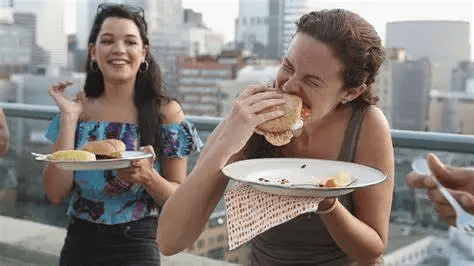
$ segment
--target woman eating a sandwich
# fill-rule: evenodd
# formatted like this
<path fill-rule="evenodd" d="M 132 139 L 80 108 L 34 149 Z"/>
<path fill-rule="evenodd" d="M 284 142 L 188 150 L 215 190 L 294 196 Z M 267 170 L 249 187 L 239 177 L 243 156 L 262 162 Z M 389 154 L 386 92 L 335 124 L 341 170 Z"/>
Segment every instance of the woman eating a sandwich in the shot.
<path fill-rule="evenodd" d="M 85 266 L 104 265 L 160 265 L 160 258 L 156 240 L 157 220 L 161 207 L 184 179 L 187 172 L 187 155 L 200 148 L 201 143 L 193 126 L 186 120 L 179 104 L 165 96 L 159 67 L 151 55 L 144 12 L 140 7 L 114 4 L 101 4 L 98 8 L 89 39 L 89 46 L 84 91 L 72 102 L 65 97 L 66 83 L 57 83 L 47 90 L 61 110 L 48 127 L 46 135 L 53 143 L 52 151 L 79 149 L 106 139 L 115 139 L 124 144 L 127 151 L 135 151 L 142 147 L 154 156 L 150 159 L 135 160 L 129 168 L 113 170 L 70 171 L 60 169 L 51 162 L 44 170 L 44 189 L 51 202 L 59 204 L 68 199 L 67 214 L 71 219 L 58 265 L 81 265 Z M 113 150 L 96 155 L 111 157 L 123 151 L 120 146 L 118 151 Z"/>
<path fill-rule="evenodd" d="M 262 233 L 250 241 L 251 254 L 250 265 L 372 265 L 381 263 L 381 257 L 387 245 L 390 212 L 393 192 L 394 158 L 389 125 L 381 110 L 375 105 L 378 100 L 375 87 L 375 77 L 383 59 L 383 49 L 380 38 L 372 26 L 360 16 L 347 10 L 336 9 L 311 12 L 299 18 L 295 35 L 275 79 L 275 88 L 253 86 L 245 90 L 233 103 L 231 112 L 215 130 L 208 140 L 193 171 L 165 204 L 159 223 L 159 244 L 162 252 L 166 255 L 174 254 L 188 247 L 197 239 L 226 188 L 229 179 L 220 170 L 228 164 L 239 160 L 275 157 L 308 158 L 346 161 L 377 168 L 387 175 L 385 182 L 336 198 L 326 198 L 320 202 L 316 212 L 306 213 Z M 287 144 L 276 146 L 270 144 L 262 133 L 261 125 L 273 116 L 283 116 L 283 112 L 273 107 L 271 112 L 261 112 L 269 107 L 279 105 L 282 99 L 271 95 L 276 91 L 301 97 L 303 108 L 311 110 L 311 116 L 305 122 L 300 136 L 291 138 Z"/>

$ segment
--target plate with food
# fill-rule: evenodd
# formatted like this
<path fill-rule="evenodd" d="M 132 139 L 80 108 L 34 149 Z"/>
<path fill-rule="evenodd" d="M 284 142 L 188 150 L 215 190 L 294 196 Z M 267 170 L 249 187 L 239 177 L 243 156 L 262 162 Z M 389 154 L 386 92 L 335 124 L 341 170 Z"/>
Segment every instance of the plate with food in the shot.
<path fill-rule="evenodd" d="M 328 197 L 335 197 L 347 194 L 357 189 L 365 188 L 382 182 L 386 179 L 386 175 L 378 169 L 359 164 L 347 162 L 316 159 L 292 158 L 267 158 L 265 159 L 255 159 L 239 161 L 228 165 L 222 169 L 224 174 L 233 180 L 246 183 L 254 188 L 264 192 L 280 195 L 301 196 Z"/>
<path fill-rule="evenodd" d="M 63 150 L 55 152 L 51 154 L 45 154 L 31 153 L 39 161 L 44 161 L 56 164 L 59 167 L 66 170 L 109 170 L 125 168 L 129 167 L 133 160 L 152 158 L 153 154 L 141 151 L 125 151 L 125 145 L 121 140 L 107 139 L 109 140 L 93 141 L 87 143 L 78 150 Z"/>

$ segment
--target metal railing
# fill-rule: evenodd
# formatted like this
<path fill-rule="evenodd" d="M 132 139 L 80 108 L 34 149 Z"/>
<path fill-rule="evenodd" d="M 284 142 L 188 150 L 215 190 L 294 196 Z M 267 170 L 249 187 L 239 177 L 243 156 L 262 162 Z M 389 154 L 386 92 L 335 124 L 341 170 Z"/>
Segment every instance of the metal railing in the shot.
<path fill-rule="evenodd" d="M 429 132 L 392 129 L 392 139 L 394 147 L 399 148 L 406 148 L 426 150 L 434 150 L 459 153 L 474 153 L 474 136 L 448 133 Z M 2 107 L 6 116 L 22 118 L 29 118 L 46 120 L 50 120 L 59 111 L 56 106 L 36 105 L 29 104 L 11 103 L 0 102 L 0 107 Z M 222 119 L 218 117 L 194 116 L 186 116 L 195 125 L 198 130 L 211 131 L 215 128 Z"/>

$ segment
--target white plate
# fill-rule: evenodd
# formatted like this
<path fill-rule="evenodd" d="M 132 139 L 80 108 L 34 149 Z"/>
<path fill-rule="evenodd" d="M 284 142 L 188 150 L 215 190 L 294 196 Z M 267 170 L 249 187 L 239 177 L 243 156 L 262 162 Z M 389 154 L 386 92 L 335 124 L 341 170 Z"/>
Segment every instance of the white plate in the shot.
<path fill-rule="evenodd" d="M 66 170 L 111 170 L 115 169 L 126 168 L 130 166 L 133 160 L 151 158 L 153 155 L 150 153 L 139 151 L 125 151 L 121 158 L 113 159 L 104 159 L 93 161 L 85 161 L 55 160 L 51 160 L 44 156 L 37 156 L 35 160 L 41 161 L 45 161 L 49 162 L 54 163 L 59 167 Z"/>
<path fill-rule="evenodd" d="M 357 189 L 363 188 L 380 183 L 387 178 L 385 174 L 377 169 L 362 165 L 353 163 L 338 161 L 313 159 L 293 158 L 269 158 L 267 159 L 256 159 L 239 161 L 226 166 L 222 170 L 224 174 L 235 181 L 247 183 L 256 189 L 269 193 L 280 195 L 303 196 L 326 197 L 334 197 L 343 195 L 351 192 Z M 344 187 L 318 187 L 313 185 L 313 180 L 321 180 L 328 176 L 334 176 L 338 175 L 343 171 L 347 172 L 356 181 L 349 185 Z M 283 178 L 288 178 L 289 184 L 280 184 L 279 181 Z M 269 182 L 259 181 L 258 180 L 263 178 Z"/>

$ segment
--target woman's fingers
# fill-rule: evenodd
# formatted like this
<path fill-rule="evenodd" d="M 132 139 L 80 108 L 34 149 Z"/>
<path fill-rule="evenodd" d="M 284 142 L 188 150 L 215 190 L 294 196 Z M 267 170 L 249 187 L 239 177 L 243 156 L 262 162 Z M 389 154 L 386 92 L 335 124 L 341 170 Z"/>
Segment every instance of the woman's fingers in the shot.
<path fill-rule="evenodd" d="M 253 95 L 268 91 L 272 91 L 274 92 L 278 91 L 274 88 L 269 86 L 263 85 L 250 85 L 242 92 L 238 98 L 239 99 L 246 98 Z"/>

